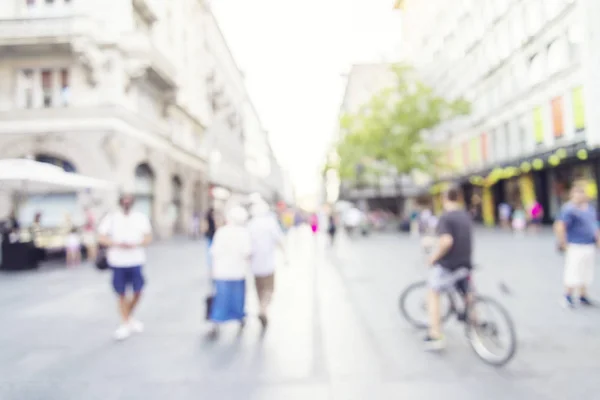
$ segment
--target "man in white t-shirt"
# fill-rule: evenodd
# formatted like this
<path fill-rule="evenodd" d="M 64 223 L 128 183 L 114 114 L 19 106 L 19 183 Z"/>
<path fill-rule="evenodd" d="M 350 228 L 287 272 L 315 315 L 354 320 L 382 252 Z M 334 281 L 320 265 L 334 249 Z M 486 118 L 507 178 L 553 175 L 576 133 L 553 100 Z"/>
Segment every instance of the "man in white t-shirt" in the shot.
<path fill-rule="evenodd" d="M 143 324 L 132 318 L 132 313 L 139 301 L 145 281 L 142 272 L 142 268 L 146 261 L 146 252 L 145 248 L 152 240 L 150 221 L 146 215 L 132 210 L 134 196 L 125 195 L 120 198 L 120 210 L 107 215 L 101 223 L 98 229 L 100 243 L 108 248 L 107 260 L 113 272 L 113 287 L 119 298 L 119 307 L 122 321 L 115 333 L 116 340 L 123 340 L 130 336 L 132 332 L 143 332 Z M 129 299 L 126 292 L 130 286 L 134 295 Z"/>

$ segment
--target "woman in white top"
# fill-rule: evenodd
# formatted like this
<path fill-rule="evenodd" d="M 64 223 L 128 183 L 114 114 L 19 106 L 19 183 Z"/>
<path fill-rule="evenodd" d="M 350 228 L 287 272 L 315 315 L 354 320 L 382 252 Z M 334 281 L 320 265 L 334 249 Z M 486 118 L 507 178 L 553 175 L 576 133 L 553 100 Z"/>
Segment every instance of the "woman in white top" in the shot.
<path fill-rule="evenodd" d="M 248 226 L 252 242 L 252 252 L 251 269 L 255 277 L 255 281 L 260 307 L 259 318 L 264 330 L 267 326 L 268 322 L 267 313 L 274 290 L 274 278 L 276 259 L 276 250 L 278 246 L 283 247 L 284 234 L 276 218 L 270 209 L 269 205 L 263 200 L 259 199 L 254 201 L 251 207 L 252 218 Z"/>
<path fill-rule="evenodd" d="M 210 333 L 212 337 L 217 337 L 219 324 L 231 321 L 238 321 L 243 329 L 245 317 L 245 277 L 248 270 L 252 249 L 249 231 L 244 225 L 247 219 L 247 213 L 242 207 L 233 207 L 226 214 L 226 223 L 216 231 L 210 250 L 212 258 L 212 266 L 211 270 L 215 291 L 210 312 L 210 319 L 214 325 Z"/>

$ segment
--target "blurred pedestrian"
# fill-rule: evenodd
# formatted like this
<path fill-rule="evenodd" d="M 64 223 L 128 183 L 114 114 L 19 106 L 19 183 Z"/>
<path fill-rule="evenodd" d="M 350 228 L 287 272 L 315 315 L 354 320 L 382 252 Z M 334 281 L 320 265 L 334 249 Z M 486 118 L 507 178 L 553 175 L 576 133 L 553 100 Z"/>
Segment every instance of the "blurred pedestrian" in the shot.
<path fill-rule="evenodd" d="M 216 231 L 210 250 L 212 257 L 211 275 L 214 285 L 215 292 L 210 311 L 210 320 L 213 324 L 209 336 L 214 339 L 218 336 L 220 324 L 230 321 L 238 321 L 242 330 L 245 324 L 245 300 L 246 286 L 245 277 L 248 270 L 252 249 L 251 235 L 245 225 L 247 218 L 247 211 L 243 208 L 235 205 L 225 214 L 225 224 Z"/>
<path fill-rule="evenodd" d="M 312 213 L 310 216 L 309 221 L 312 233 L 315 235 L 318 233 L 319 227 L 319 219 L 317 214 L 316 213 Z"/>
<path fill-rule="evenodd" d="M 575 306 L 574 295 L 577 290 L 579 295 L 579 304 L 586 306 L 591 305 L 588 295 L 588 288 L 593 283 L 596 247 L 600 240 L 596 211 L 590 203 L 586 193 L 584 184 L 578 182 L 572 188 L 570 201 L 564 205 L 555 224 L 555 231 L 560 249 L 566 252 L 565 256 L 564 283 L 565 289 L 564 300 L 565 306 L 571 307 Z"/>
<path fill-rule="evenodd" d="M 77 228 L 72 228 L 71 232 L 67 235 L 66 240 L 66 244 L 65 248 L 66 252 L 66 262 L 67 266 L 78 266 L 81 262 L 82 241 Z"/>
<path fill-rule="evenodd" d="M 19 221 L 17 217 L 17 212 L 14 208 L 10 213 L 6 223 L 6 228 L 10 233 L 15 232 L 16 232 L 20 229 L 20 225 Z"/>
<path fill-rule="evenodd" d="M 330 240 L 330 245 L 334 246 L 333 245 L 335 242 L 335 238 L 337 231 L 337 220 L 336 216 L 334 212 L 329 213 L 328 224 L 328 233 Z"/>
<path fill-rule="evenodd" d="M 268 309 L 270 305 L 274 289 L 276 262 L 276 248 L 284 249 L 284 236 L 282 231 L 274 216 L 271 212 L 269 206 L 265 201 L 257 200 L 252 204 L 251 209 L 252 218 L 248 225 L 249 230 L 252 241 L 252 252 L 251 269 L 254 275 L 255 279 L 256 288 L 260 306 L 259 317 L 263 330 L 268 326 Z"/>
<path fill-rule="evenodd" d="M 107 247 L 107 261 L 113 272 L 112 282 L 114 290 L 118 296 L 119 308 L 121 316 L 121 324 L 115 332 L 114 337 L 118 340 L 124 340 L 134 333 L 142 332 L 144 327 L 141 322 L 133 318 L 133 313 L 140 300 L 145 281 L 142 271 L 143 266 L 146 262 L 146 252 L 145 248 L 152 241 L 152 234 L 150 220 L 145 214 L 132 210 L 134 202 L 134 197 L 130 195 L 122 195 L 119 201 L 120 209 L 107 215 L 102 221 L 98 229 L 100 244 Z M 134 292 L 131 297 L 126 296 L 128 287 Z"/>
<path fill-rule="evenodd" d="M 421 245 L 423 250 L 425 254 L 429 254 L 435 245 L 435 241 L 436 231 L 438 219 L 429 208 L 425 208 L 420 214 L 419 219 L 419 232 L 421 239 Z"/>
<path fill-rule="evenodd" d="M 293 210 L 289 209 L 288 209 L 284 211 L 282 218 L 284 227 L 286 232 L 290 230 L 293 227 L 294 223 L 294 215 L 295 217 Z"/>
<path fill-rule="evenodd" d="M 413 210 L 410 214 L 410 233 L 411 237 L 415 237 L 415 238 L 419 236 L 419 216 L 420 214 L 418 210 Z"/>
<path fill-rule="evenodd" d="M 512 210 L 510 205 L 505 202 L 503 202 L 498 205 L 498 214 L 500 222 L 502 228 L 506 229 L 510 229 L 510 222 Z"/>
<path fill-rule="evenodd" d="M 206 239 L 207 257 L 207 265 L 210 269 L 212 265 L 212 259 L 210 250 L 212 245 L 217 228 L 215 216 L 215 212 L 213 208 L 209 208 L 208 212 L 206 214 L 203 226 L 203 231 Z"/>
<path fill-rule="evenodd" d="M 70 233 L 74 226 L 72 220 L 71 214 L 69 213 L 65 213 L 63 222 L 62 226 L 63 232 L 67 235 Z"/>
<path fill-rule="evenodd" d="M 96 219 L 94 214 L 91 208 L 86 207 L 85 212 L 85 222 L 83 228 L 83 242 L 86 248 L 87 258 L 90 261 L 95 261 L 97 257 L 98 249 L 96 234 Z"/>
<path fill-rule="evenodd" d="M 522 205 L 518 204 L 515 209 L 512 216 L 512 227 L 515 235 L 519 236 L 523 236 L 524 233 L 527 226 L 527 217 Z"/>
<path fill-rule="evenodd" d="M 194 240 L 199 238 L 200 237 L 201 229 L 201 220 L 200 216 L 198 212 L 194 212 L 191 223 L 191 235 Z"/>
<path fill-rule="evenodd" d="M 535 200 L 531 207 L 529 211 L 530 215 L 530 230 L 534 232 L 538 232 L 540 230 L 544 214 L 544 210 L 541 204 L 536 200 Z"/>
<path fill-rule="evenodd" d="M 355 207 L 352 207 L 345 212 L 344 217 L 344 223 L 348 236 L 352 236 L 357 229 L 359 229 L 362 224 L 364 219 L 365 219 L 364 214 L 362 211 Z"/>

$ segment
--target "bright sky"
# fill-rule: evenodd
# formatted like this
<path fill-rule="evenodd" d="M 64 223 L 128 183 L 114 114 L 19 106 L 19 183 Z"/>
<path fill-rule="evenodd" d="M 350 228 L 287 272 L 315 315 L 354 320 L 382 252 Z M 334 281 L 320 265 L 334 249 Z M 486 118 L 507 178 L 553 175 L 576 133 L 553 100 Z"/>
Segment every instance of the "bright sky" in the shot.
<path fill-rule="evenodd" d="M 398 59 L 401 26 L 399 13 L 393 10 L 393 0 L 212 0 L 212 7 L 240 67 L 244 71 L 248 90 L 265 128 L 269 133 L 274 150 L 283 167 L 290 172 L 298 196 L 312 195 L 319 190 L 319 172 L 335 131 L 345 83 L 344 75 L 354 63 L 393 61 Z"/>

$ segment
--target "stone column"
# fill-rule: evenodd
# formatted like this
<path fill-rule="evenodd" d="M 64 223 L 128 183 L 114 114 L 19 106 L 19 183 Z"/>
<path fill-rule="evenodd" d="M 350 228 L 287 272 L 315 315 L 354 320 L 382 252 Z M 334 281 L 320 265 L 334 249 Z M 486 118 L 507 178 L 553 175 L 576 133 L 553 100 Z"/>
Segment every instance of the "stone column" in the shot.
<path fill-rule="evenodd" d="M 194 187 L 196 180 L 196 175 L 193 171 L 189 171 L 182 175 L 183 184 L 182 193 L 181 216 L 181 223 L 182 233 L 186 234 L 191 233 L 191 223 L 193 215 L 195 210 Z"/>
<path fill-rule="evenodd" d="M 153 211 L 154 227 L 156 234 L 159 238 L 168 238 L 172 236 L 172 225 L 171 216 L 169 212 L 173 196 L 172 192 L 171 175 L 171 169 L 167 162 L 163 159 L 160 164 L 160 168 L 155 170 L 155 183 Z"/>

